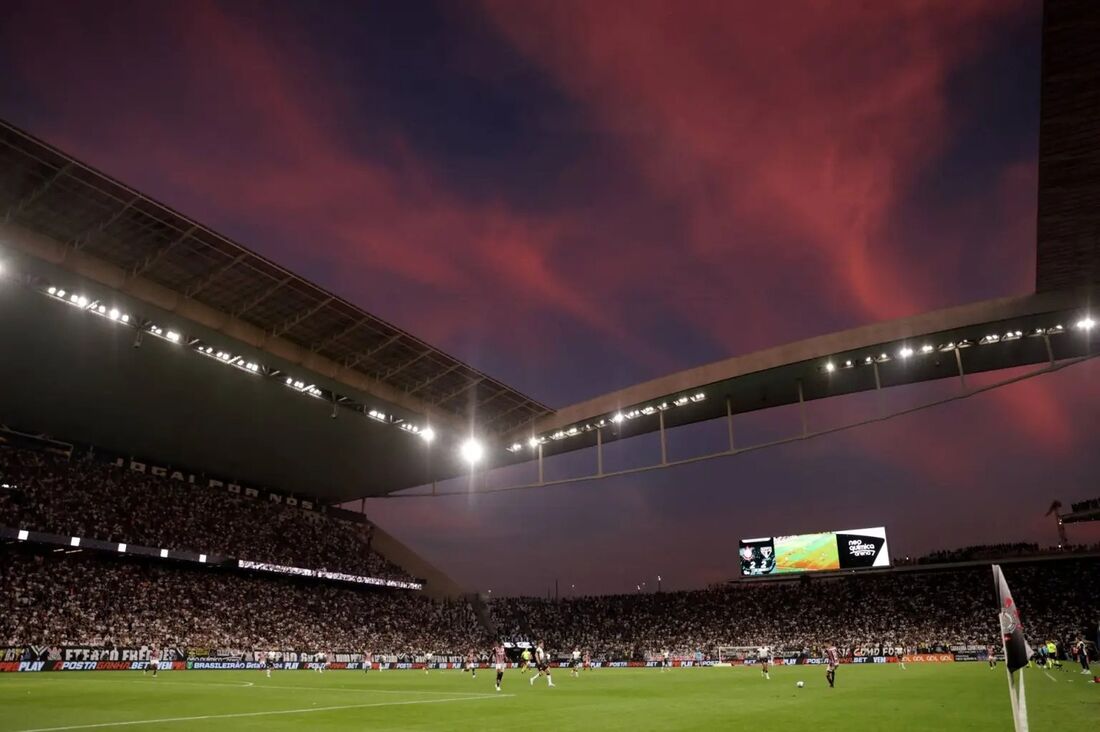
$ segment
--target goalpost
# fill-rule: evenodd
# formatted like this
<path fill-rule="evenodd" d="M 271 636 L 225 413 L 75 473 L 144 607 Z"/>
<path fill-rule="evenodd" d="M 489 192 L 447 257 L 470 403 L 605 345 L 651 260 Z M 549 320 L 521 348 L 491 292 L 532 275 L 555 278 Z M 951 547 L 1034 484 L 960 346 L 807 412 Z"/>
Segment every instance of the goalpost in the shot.
<path fill-rule="evenodd" d="M 718 662 L 722 665 L 734 665 L 742 663 L 747 658 L 755 658 L 759 647 L 753 646 L 718 646 Z"/>

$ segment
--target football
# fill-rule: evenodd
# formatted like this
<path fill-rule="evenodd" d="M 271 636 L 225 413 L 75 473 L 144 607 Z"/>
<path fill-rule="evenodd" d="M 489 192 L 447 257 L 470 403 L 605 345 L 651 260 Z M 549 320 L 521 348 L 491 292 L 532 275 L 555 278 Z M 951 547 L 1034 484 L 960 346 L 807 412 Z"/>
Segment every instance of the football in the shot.
<path fill-rule="evenodd" d="M 796 685 L 799 688 L 803 688 L 804 686 L 804 681 L 801 681 L 801 680 L 797 682 Z"/>

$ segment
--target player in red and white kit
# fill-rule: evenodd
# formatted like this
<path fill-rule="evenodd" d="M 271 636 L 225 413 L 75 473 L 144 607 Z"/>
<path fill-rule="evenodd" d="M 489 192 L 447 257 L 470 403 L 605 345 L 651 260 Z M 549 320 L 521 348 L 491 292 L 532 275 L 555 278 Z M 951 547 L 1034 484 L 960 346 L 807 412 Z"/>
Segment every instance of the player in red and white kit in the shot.
<path fill-rule="evenodd" d="M 368 651 L 364 651 L 362 655 L 363 655 L 363 667 L 365 674 L 371 670 L 372 662 L 372 654 Z"/>
<path fill-rule="evenodd" d="M 152 676 L 155 678 L 158 674 L 161 654 L 159 649 L 153 646 L 150 650 L 150 655 L 148 664 L 148 668 L 152 671 Z"/>
<path fill-rule="evenodd" d="M 827 666 L 826 678 L 829 684 L 830 688 L 834 688 L 836 671 L 840 661 L 838 652 L 835 646 L 829 646 L 825 651 L 825 658 Z"/>
<path fill-rule="evenodd" d="M 470 650 L 467 655 L 466 662 L 466 669 L 470 671 L 472 678 L 476 679 L 477 664 L 474 651 Z"/>
<path fill-rule="evenodd" d="M 583 657 L 583 667 L 586 671 L 591 669 L 591 657 L 589 652 L 585 650 Z"/>
<path fill-rule="evenodd" d="M 496 674 L 496 691 L 500 693 L 503 675 L 507 663 L 507 658 L 506 651 L 502 643 L 498 643 L 494 649 L 493 655 Z"/>

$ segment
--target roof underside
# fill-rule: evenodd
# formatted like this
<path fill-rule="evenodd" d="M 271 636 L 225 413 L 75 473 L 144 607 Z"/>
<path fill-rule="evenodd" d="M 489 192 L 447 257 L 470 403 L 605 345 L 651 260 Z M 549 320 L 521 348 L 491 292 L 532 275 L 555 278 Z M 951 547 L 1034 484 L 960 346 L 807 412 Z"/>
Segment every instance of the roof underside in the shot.
<path fill-rule="evenodd" d="M 418 399 L 422 403 L 477 424 L 488 433 L 505 432 L 551 412 L 549 408 L 369 313 L 5 123 L 0 123 L 0 208 L 4 220 L 69 246 L 72 251 L 91 255 L 136 277 L 141 277 L 233 317 Z"/>

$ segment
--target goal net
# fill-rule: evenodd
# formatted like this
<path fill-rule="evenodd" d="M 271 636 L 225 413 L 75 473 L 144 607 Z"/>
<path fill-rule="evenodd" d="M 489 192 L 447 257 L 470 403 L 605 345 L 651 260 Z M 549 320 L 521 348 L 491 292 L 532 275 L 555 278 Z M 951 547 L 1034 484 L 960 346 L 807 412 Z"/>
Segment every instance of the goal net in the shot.
<path fill-rule="evenodd" d="M 746 658 L 755 659 L 759 648 L 755 646 L 718 646 L 718 663 L 726 665 L 741 664 Z"/>

